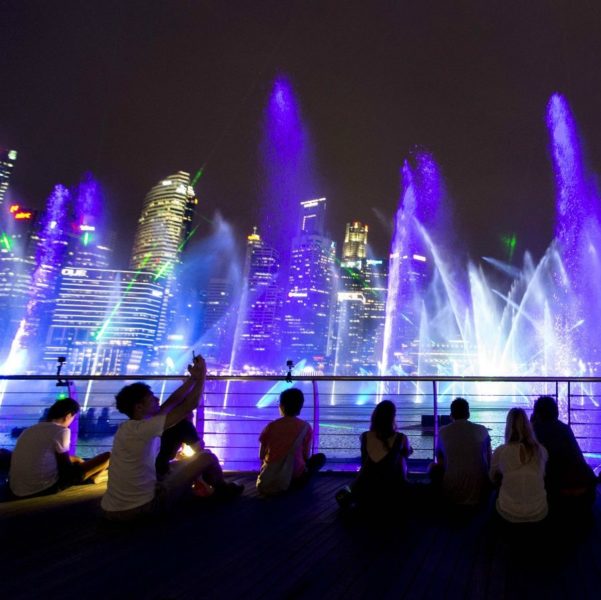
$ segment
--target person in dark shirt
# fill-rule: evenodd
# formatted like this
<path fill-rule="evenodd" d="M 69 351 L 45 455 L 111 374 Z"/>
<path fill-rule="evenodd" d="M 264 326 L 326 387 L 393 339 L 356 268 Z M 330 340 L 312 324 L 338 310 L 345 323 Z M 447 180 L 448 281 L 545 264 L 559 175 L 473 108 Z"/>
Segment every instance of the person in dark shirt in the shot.
<path fill-rule="evenodd" d="M 546 488 L 550 503 L 577 503 L 591 507 L 595 498 L 597 479 L 593 471 L 586 461 L 570 426 L 560 421 L 557 404 L 553 398 L 548 396 L 541 396 L 536 400 L 531 420 L 537 439 L 546 449 L 548 453 L 548 460 L 545 481 Z"/>

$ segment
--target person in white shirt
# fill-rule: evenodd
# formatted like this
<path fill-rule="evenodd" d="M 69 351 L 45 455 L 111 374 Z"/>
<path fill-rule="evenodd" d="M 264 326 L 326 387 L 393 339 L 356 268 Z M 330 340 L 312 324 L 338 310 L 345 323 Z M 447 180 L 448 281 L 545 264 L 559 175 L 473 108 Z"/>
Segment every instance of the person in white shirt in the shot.
<path fill-rule="evenodd" d="M 78 483 L 83 483 L 93 479 L 108 468 L 110 453 L 103 453 L 87 461 L 69 454 L 70 438 L 70 426 L 79 410 L 79 405 L 75 400 L 68 398 L 56 402 L 49 408 L 46 422 L 39 423 L 24 430 L 19 437 L 11 459 L 9 478 L 9 488 L 16 497 L 24 497 L 54 493 Z"/>
<path fill-rule="evenodd" d="M 204 387 L 206 376 L 206 362 L 198 355 L 189 367 L 190 376 L 160 407 L 158 398 L 153 394 L 149 386 L 143 383 L 135 383 L 124 387 L 116 396 L 118 410 L 130 418 L 120 425 L 114 437 L 107 491 L 101 501 L 104 517 L 114 521 L 126 521 L 163 512 L 171 507 L 186 491 L 191 490 L 193 482 L 202 476 L 205 482 L 214 488 L 216 496 L 240 495 L 244 486 L 225 482 L 217 457 L 209 451 L 202 450 L 170 472 L 161 482 L 157 481 L 155 462 L 159 448 L 160 438 L 163 431 L 177 424 L 198 406 Z"/>
<path fill-rule="evenodd" d="M 544 478 L 548 455 L 546 450 L 537 440 L 529 420 L 524 410 L 520 408 L 512 408 L 507 415 L 504 444 L 494 450 L 490 472 L 490 479 L 500 487 L 496 505 L 497 512 L 505 520 L 513 523 L 542 521 L 547 515 L 548 509 Z"/>

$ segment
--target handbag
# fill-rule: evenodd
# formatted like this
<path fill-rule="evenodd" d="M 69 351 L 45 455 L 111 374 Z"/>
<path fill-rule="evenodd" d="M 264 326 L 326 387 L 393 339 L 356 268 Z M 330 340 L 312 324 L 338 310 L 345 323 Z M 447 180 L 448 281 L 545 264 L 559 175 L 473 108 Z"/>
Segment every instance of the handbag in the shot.
<path fill-rule="evenodd" d="M 272 463 L 264 463 L 261 468 L 257 480 L 257 488 L 260 493 L 264 495 L 272 495 L 280 493 L 287 490 L 291 484 L 294 468 L 294 460 L 296 452 L 305 437 L 308 430 L 308 426 L 306 423 L 292 445 L 287 455 L 280 460 Z"/>

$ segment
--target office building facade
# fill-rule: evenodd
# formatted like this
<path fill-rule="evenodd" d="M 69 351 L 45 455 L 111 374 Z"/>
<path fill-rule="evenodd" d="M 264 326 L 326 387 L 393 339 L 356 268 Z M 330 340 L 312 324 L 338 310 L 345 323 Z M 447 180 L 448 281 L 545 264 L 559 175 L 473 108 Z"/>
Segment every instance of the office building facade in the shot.
<path fill-rule="evenodd" d="M 279 311 L 281 304 L 281 296 L 279 283 L 280 265 L 278 252 L 263 241 L 255 228 L 252 234 L 247 237 L 247 247 L 243 277 L 243 286 L 236 335 L 235 369 L 247 368 L 265 370 L 277 364 L 280 350 L 280 328 Z"/>
<path fill-rule="evenodd" d="M 132 374 L 143 372 L 154 348 L 159 317 L 163 302 L 164 288 L 150 273 L 71 267 L 64 267 L 61 271 L 60 284 L 44 353 L 44 360 L 51 369 L 59 356 L 66 356 L 70 373 L 85 375 Z"/>
<path fill-rule="evenodd" d="M 298 235 L 292 240 L 292 245 L 287 289 L 284 300 L 283 317 L 283 351 L 286 360 L 291 360 L 295 363 L 304 360 L 317 371 L 323 370 L 328 355 L 331 351 L 330 342 L 333 325 L 333 301 L 336 276 L 335 269 L 335 243 L 324 234 L 326 198 L 301 202 L 300 218 Z"/>
<path fill-rule="evenodd" d="M 2 207 L 4 206 L 11 176 L 17 157 L 17 152 L 14 150 L 0 148 L 0 211 L 4 212 Z"/>

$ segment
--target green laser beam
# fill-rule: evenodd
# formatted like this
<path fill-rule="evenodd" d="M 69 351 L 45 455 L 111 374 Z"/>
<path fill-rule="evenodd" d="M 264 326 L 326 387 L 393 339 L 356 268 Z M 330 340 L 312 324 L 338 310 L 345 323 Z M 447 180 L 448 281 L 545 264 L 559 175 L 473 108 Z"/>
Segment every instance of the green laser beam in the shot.
<path fill-rule="evenodd" d="M 512 260 L 516 249 L 517 243 L 517 238 L 515 234 L 510 234 L 512 235 L 501 236 L 501 241 L 503 244 L 507 253 L 510 262 Z"/>
<path fill-rule="evenodd" d="M 154 281 L 165 275 L 173 266 L 174 260 L 169 260 L 164 264 L 160 266 L 154 276 Z M 191 238 L 197 231 L 199 226 L 197 224 L 180 244 L 177 249 L 178 253 L 182 251 L 187 244 Z"/>
<path fill-rule="evenodd" d="M 202 176 L 204 172 L 204 164 L 196 173 L 191 182 L 191 186 L 194 187 L 198 181 Z"/>
<path fill-rule="evenodd" d="M 8 235 L 4 232 L 3 232 L 0 238 L 1 242 L 4 246 L 6 250 L 11 251 L 12 247 L 12 243 Z"/>

